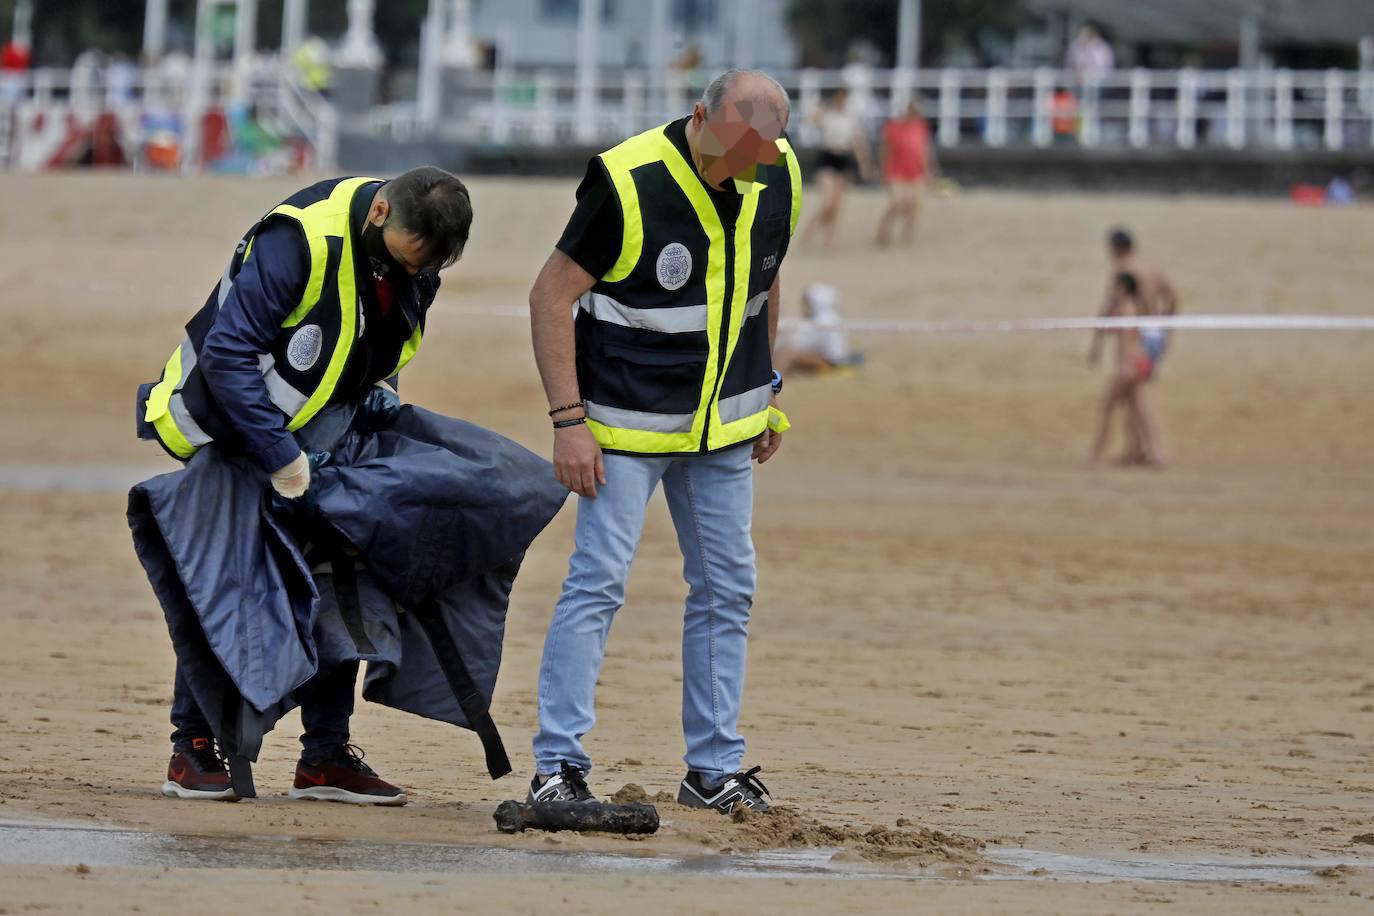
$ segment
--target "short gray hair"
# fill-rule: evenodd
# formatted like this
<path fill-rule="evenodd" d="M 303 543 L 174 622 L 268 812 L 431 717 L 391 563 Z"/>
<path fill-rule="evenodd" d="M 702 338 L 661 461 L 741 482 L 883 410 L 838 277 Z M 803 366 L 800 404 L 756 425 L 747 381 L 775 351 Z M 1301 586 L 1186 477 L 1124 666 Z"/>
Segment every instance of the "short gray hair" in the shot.
<path fill-rule="evenodd" d="M 727 94 L 736 81 L 744 77 L 757 77 L 771 84 L 776 90 L 776 97 L 761 94 L 755 99 L 768 105 L 781 121 L 787 122 L 790 112 L 790 102 L 787 92 L 776 79 L 764 71 L 753 69 L 732 68 L 719 75 L 707 85 L 700 100 L 706 111 L 708 117 L 718 112 L 723 105 Z"/>

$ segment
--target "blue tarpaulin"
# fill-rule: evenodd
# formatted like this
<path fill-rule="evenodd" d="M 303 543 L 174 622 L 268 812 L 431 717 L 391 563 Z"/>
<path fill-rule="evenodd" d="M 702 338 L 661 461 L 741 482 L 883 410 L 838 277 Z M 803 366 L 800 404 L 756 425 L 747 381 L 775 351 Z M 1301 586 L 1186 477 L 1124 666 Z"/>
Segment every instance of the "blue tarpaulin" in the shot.
<path fill-rule="evenodd" d="M 250 460 L 207 445 L 180 470 L 149 479 L 130 490 L 128 517 L 137 554 L 163 607 L 179 665 L 228 758 L 239 794 L 252 794 L 250 762 L 257 757 L 263 734 L 297 703 L 292 693 L 319 671 L 356 658 L 369 663 L 362 694 L 369 700 L 478 731 L 493 778 L 510 770 L 488 711 L 499 666 L 510 590 L 526 549 L 556 514 L 567 496 L 548 462 L 506 438 L 463 421 L 407 405 L 389 428 L 367 432 L 353 422 L 352 409 L 332 408 L 297 435 L 306 451 L 328 451 L 329 459 L 314 471 L 308 496 L 290 503 L 273 498 L 267 475 Z"/>

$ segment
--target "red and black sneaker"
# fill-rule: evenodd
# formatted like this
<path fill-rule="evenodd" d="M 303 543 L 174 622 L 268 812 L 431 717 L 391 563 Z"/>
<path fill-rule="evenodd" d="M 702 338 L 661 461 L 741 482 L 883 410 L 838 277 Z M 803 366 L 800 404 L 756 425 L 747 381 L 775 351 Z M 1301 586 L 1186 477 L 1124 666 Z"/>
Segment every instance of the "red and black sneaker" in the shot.
<path fill-rule="evenodd" d="M 209 738 L 194 738 L 188 750 L 175 752 L 169 761 L 167 780 L 160 791 L 164 796 L 185 799 L 239 801 L 238 797 L 231 785 L 230 777 L 224 762 L 215 749 L 213 740 Z"/>
<path fill-rule="evenodd" d="M 303 757 L 298 763 L 293 787 L 288 794 L 293 799 L 332 801 L 363 805 L 400 806 L 406 804 L 407 798 L 401 789 L 384 781 L 364 762 L 362 749 L 350 744 L 340 748 L 332 758 L 316 763 L 308 763 Z"/>

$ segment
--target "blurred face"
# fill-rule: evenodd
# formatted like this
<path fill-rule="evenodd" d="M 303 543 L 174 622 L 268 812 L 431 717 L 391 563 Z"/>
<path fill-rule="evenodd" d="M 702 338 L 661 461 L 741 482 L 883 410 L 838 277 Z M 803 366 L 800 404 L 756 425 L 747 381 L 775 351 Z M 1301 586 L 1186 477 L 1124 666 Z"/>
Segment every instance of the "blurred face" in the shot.
<path fill-rule="evenodd" d="M 699 170 L 708 184 L 718 189 L 729 179 L 747 182 L 755 181 L 758 165 L 775 165 L 781 156 L 777 142 L 786 124 L 768 105 L 751 101 L 725 102 L 716 113 L 708 117 L 704 106 L 698 102 L 693 114 L 693 123 L 698 131 Z"/>

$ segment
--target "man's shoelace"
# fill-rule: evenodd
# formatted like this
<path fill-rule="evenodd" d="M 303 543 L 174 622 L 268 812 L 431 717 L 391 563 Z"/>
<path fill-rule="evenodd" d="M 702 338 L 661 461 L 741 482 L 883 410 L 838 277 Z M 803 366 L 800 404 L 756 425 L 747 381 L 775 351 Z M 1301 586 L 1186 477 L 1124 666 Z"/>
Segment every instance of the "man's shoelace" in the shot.
<path fill-rule="evenodd" d="M 724 782 L 734 779 L 738 781 L 743 787 L 752 792 L 757 796 L 771 796 L 767 788 L 755 775 L 762 770 L 761 766 L 755 766 L 747 771 L 734 773 L 727 776 Z"/>
<path fill-rule="evenodd" d="M 330 762 L 343 766 L 368 775 L 376 775 L 372 768 L 364 763 L 365 752 L 358 746 L 351 744 L 345 744 Z"/>
<path fill-rule="evenodd" d="M 560 766 L 560 774 L 563 782 L 572 789 L 574 798 L 578 799 L 589 798 L 591 794 L 581 770 L 571 766 L 566 762 L 562 762 Z"/>
<path fill-rule="evenodd" d="M 204 748 L 192 750 L 185 752 L 199 771 L 209 773 L 223 772 L 227 769 L 224 763 L 213 744 Z"/>

